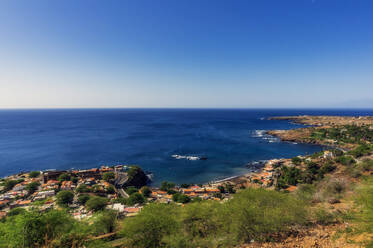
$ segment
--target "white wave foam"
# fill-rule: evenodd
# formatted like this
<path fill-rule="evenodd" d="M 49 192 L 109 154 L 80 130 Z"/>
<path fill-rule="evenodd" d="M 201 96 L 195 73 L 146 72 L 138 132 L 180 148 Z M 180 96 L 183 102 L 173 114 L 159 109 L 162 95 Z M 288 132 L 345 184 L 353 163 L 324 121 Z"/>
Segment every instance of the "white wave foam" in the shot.
<path fill-rule="evenodd" d="M 253 136 L 254 137 L 263 137 L 265 134 L 266 130 L 255 130 Z"/>
<path fill-rule="evenodd" d="M 252 137 L 259 138 L 260 138 L 270 143 L 279 142 L 280 140 L 279 138 L 271 136 L 271 135 L 266 134 L 266 130 L 255 130 L 253 133 Z"/>

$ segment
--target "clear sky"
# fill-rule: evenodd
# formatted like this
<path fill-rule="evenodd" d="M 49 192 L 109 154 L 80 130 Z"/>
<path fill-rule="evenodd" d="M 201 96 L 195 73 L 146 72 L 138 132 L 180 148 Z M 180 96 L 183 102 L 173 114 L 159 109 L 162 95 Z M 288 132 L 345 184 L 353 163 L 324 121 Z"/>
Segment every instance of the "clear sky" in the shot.
<path fill-rule="evenodd" d="M 0 5 L 0 108 L 76 107 L 226 107 L 230 108 L 283 107 L 373 107 L 373 0 L 245 0 L 241 1 L 215 0 L 102 0 L 98 1 L 92 0 L 1 0 Z"/>

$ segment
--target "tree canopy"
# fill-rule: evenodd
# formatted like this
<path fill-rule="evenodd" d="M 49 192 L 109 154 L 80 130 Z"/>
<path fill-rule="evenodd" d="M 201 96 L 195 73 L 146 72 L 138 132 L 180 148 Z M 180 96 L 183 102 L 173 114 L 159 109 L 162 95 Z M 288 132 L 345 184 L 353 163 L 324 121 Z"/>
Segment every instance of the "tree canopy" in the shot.
<path fill-rule="evenodd" d="M 67 206 L 67 205 L 72 203 L 73 202 L 74 194 L 70 191 L 59 191 L 57 195 L 57 203 L 61 206 Z"/>
<path fill-rule="evenodd" d="M 102 197 L 94 196 L 95 197 L 91 197 L 86 203 L 86 205 L 89 210 L 98 211 L 105 209 L 106 206 L 108 201 L 107 199 Z"/>

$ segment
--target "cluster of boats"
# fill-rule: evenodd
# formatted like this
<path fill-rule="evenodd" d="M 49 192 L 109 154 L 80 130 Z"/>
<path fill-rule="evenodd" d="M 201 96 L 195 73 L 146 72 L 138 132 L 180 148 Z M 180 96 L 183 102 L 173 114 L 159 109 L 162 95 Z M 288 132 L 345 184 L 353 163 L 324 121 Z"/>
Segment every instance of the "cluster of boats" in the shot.
<path fill-rule="evenodd" d="M 196 160 L 207 160 L 207 157 L 192 156 L 182 155 L 178 155 L 176 154 L 171 156 L 176 159 L 180 159 L 193 160 L 191 161 Z"/>

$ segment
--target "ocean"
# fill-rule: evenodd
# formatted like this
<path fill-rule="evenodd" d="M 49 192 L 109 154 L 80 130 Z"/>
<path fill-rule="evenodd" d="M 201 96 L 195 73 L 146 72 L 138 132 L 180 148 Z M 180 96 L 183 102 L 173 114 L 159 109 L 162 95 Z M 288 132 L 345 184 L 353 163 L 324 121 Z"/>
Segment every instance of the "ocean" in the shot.
<path fill-rule="evenodd" d="M 288 158 L 298 155 L 310 154 L 324 149 L 319 146 L 286 142 L 264 135 L 264 130 L 297 128 L 303 126 L 285 121 L 266 119 L 272 116 L 297 115 L 373 115 L 373 110 L 364 110 L 258 109 L 36 109 L 32 110 L 0 110 L 0 177 L 24 171 L 53 169 L 88 168 L 98 167 L 102 165 L 136 164 L 153 173 L 153 184 L 157 185 L 164 180 L 180 183 L 201 183 L 246 173 L 250 170 L 247 163 L 256 161 L 277 158 Z M 206 157 L 207 160 L 176 159 L 173 155 Z"/>

